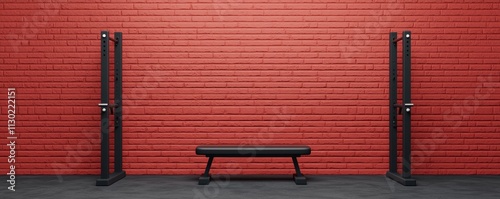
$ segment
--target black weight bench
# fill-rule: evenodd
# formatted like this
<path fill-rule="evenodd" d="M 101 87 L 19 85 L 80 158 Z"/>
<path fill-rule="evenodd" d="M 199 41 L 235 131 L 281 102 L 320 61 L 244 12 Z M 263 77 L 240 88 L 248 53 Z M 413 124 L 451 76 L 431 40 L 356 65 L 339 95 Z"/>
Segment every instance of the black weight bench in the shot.
<path fill-rule="evenodd" d="M 211 182 L 211 177 L 209 173 L 214 157 L 291 157 L 293 161 L 296 173 L 293 176 L 294 180 L 297 185 L 306 185 L 307 183 L 305 176 L 303 176 L 300 170 L 297 158 L 303 155 L 309 155 L 311 152 L 311 148 L 308 146 L 241 146 L 198 146 L 196 149 L 196 155 L 204 155 L 209 158 L 205 171 L 199 179 L 199 185 L 207 185 Z"/>

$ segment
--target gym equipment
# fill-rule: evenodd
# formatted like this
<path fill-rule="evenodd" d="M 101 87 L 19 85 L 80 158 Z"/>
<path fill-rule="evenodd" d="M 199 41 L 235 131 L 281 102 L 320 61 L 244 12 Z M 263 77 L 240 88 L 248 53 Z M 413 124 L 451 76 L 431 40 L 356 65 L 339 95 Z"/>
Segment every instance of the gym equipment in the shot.
<path fill-rule="evenodd" d="M 204 155 L 209 158 L 205 171 L 199 179 L 199 185 L 207 185 L 211 182 L 211 177 L 209 173 L 214 157 L 291 157 L 293 161 L 296 173 L 293 176 L 294 180 L 297 185 L 306 185 L 307 183 L 305 176 L 301 173 L 297 159 L 299 157 L 302 155 L 309 155 L 311 152 L 311 148 L 308 146 L 250 146 L 198 146 L 196 149 L 196 155 Z"/>
<path fill-rule="evenodd" d="M 389 170 L 386 174 L 387 177 L 405 186 L 416 186 L 416 180 L 412 179 L 411 172 L 411 109 L 414 105 L 411 101 L 411 31 L 402 31 L 402 37 L 397 38 L 397 32 L 391 32 L 389 36 L 389 119 Z M 402 104 L 398 104 L 397 96 L 398 92 L 397 79 L 397 42 L 402 41 L 402 65 L 403 70 L 402 83 Z M 399 114 L 402 114 L 402 174 L 399 174 L 397 170 L 397 153 L 398 141 L 397 110 L 399 107 Z"/>
<path fill-rule="evenodd" d="M 125 177 L 126 173 L 122 169 L 122 32 L 114 32 L 114 39 L 109 37 L 109 31 L 101 31 L 101 101 L 98 105 L 101 111 L 101 173 L 100 177 L 96 182 L 96 186 L 108 186 Z M 109 40 L 114 42 L 114 93 L 114 104 L 109 104 Z M 109 153 L 110 149 L 109 144 L 109 113 L 114 114 L 114 172 L 110 175 L 109 168 Z"/>

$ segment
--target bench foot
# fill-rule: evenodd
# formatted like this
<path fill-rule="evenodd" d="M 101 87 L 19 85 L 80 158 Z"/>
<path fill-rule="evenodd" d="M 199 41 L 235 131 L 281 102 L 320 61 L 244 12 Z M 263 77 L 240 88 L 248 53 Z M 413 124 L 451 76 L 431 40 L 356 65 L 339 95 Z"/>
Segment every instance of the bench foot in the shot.
<path fill-rule="evenodd" d="M 297 185 L 307 185 L 306 177 L 304 176 L 298 176 L 295 174 L 294 173 L 293 177 L 296 184 Z"/>
<path fill-rule="evenodd" d="M 197 184 L 202 185 L 208 185 L 210 183 L 211 177 L 209 173 L 214 157 L 209 157 L 205 171 L 200 177 L 199 179 L 199 183 Z"/>
<path fill-rule="evenodd" d="M 209 176 L 211 175 L 207 176 L 201 175 L 203 176 L 200 176 L 198 185 L 207 185 L 209 184 L 211 180 L 211 176 Z"/>
<path fill-rule="evenodd" d="M 405 186 L 416 186 L 416 180 L 411 178 L 403 178 L 400 174 L 388 171 L 386 174 L 386 178 L 387 177 Z"/>

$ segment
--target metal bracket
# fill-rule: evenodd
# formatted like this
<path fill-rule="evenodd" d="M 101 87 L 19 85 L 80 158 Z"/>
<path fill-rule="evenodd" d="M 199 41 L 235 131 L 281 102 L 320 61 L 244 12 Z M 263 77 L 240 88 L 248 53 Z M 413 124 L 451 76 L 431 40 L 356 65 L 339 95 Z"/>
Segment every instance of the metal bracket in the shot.
<path fill-rule="evenodd" d="M 100 103 L 97 105 L 102 108 L 101 110 L 102 112 L 106 112 L 108 107 L 109 109 L 111 114 L 113 114 L 114 110 L 113 112 L 113 109 L 119 106 L 116 104 Z"/>
<path fill-rule="evenodd" d="M 394 107 L 398 107 L 399 108 L 398 110 L 398 114 L 402 114 L 402 112 L 403 108 L 404 108 L 406 112 L 410 112 L 411 111 L 411 107 L 415 106 L 414 105 L 413 103 L 406 103 L 402 105 L 400 104 L 394 104 Z"/>
<path fill-rule="evenodd" d="M 107 110 L 108 105 L 109 107 L 108 103 L 99 103 L 98 106 L 102 108 L 101 111 L 102 112 L 106 112 Z"/>
<path fill-rule="evenodd" d="M 413 103 L 405 103 L 405 105 L 404 103 L 405 111 L 409 113 L 411 111 L 411 107 L 415 106 L 414 105 Z M 400 112 L 401 114 L 401 109 Z"/>

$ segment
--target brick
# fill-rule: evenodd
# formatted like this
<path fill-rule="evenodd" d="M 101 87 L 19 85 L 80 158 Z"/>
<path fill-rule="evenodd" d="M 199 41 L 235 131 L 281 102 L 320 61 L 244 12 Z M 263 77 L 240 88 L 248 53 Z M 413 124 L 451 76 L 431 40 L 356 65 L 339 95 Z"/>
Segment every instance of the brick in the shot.
<path fill-rule="evenodd" d="M 61 9 L 68 10 L 97 10 L 99 6 L 97 5 L 99 4 L 92 4 L 74 3 L 70 3 L 66 4 L 61 4 Z"/>
<path fill-rule="evenodd" d="M 138 4 L 134 4 L 133 8 L 139 10 L 154 10 L 158 8 L 159 7 L 155 4 L 142 4 L 136 3 Z"/>

